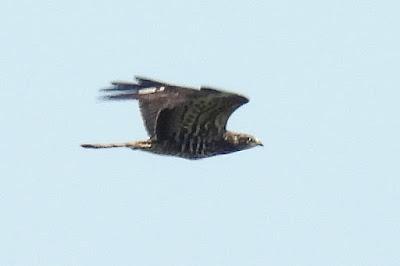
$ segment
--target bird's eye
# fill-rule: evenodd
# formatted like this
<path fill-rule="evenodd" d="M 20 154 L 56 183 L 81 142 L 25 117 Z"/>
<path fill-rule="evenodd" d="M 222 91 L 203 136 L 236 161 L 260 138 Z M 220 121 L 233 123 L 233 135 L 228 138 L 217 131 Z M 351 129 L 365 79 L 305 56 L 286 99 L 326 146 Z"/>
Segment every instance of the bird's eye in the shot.
<path fill-rule="evenodd" d="M 250 138 L 251 137 L 247 138 L 247 142 L 251 142 L 253 140 Z"/>

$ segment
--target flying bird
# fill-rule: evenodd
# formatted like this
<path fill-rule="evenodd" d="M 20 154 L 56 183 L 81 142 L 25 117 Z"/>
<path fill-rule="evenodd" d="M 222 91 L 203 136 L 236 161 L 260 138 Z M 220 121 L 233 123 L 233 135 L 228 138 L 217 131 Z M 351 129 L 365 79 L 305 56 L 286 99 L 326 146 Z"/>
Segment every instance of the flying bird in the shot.
<path fill-rule="evenodd" d="M 140 109 L 146 130 L 149 136 L 148 140 L 122 143 L 100 144 L 81 144 L 85 148 L 106 148 L 123 147 L 151 152 L 157 154 L 175 156 L 188 159 L 199 159 L 239 151 L 263 145 L 258 139 L 248 134 L 231 132 L 226 129 L 227 122 L 231 114 L 238 108 L 249 101 L 246 97 L 233 93 L 227 92 L 204 86 L 199 89 L 184 87 L 146 78 L 136 77 L 136 82 L 129 82 L 119 81 L 111 82 L 112 86 L 102 90 L 104 100 L 138 100 Z"/>

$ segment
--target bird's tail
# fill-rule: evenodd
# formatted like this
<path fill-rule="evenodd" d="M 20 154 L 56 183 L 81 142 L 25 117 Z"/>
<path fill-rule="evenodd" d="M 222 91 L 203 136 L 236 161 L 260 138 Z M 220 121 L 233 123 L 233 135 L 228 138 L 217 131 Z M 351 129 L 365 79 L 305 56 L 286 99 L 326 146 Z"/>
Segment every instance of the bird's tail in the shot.
<path fill-rule="evenodd" d="M 100 144 L 81 144 L 81 147 L 86 148 L 96 149 L 105 148 L 121 148 L 123 147 L 130 148 L 134 149 L 137 148 L 135 144 L 135 143 L 128 142 L 126 143 L 118 143 Z"/>
<path fill-rule="evenodd" d="M 152 144 L 151 140 L 145 140 L 143 141 L 138 141 L 122 143 L 118 143 L 100 144 L 81 144 L 81 147 L 86 148 L 96 149 L 105 148 L 124 148 L 122 147 L 133 149 L 149 150 L 152 146 Z"/>

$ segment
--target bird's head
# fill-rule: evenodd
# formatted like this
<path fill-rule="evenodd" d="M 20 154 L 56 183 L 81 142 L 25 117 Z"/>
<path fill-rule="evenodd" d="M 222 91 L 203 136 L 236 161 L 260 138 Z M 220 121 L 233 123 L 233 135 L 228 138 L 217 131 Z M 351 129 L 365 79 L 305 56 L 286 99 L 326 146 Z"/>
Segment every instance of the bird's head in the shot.
<path fill-rule="evenodd" d="M 227 141 L 235 146 L 240 150 L 252 148 L 258 146 L 263 146 L 262 142 L 256 138 L 252 136 L 247 134 L 239 133 L 227 132 L 225 136 L 226 141 Z"/>

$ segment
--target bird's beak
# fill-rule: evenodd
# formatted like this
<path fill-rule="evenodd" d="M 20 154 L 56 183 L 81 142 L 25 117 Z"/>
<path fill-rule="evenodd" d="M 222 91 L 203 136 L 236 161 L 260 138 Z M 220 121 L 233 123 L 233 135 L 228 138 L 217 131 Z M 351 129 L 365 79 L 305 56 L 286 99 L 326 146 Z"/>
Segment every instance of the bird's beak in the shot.
<path fill-rule="evenodd" d="M 264 146 L 262 142 L 261 141 L 257 139 L 255 143 L 259 146 Z"/>

